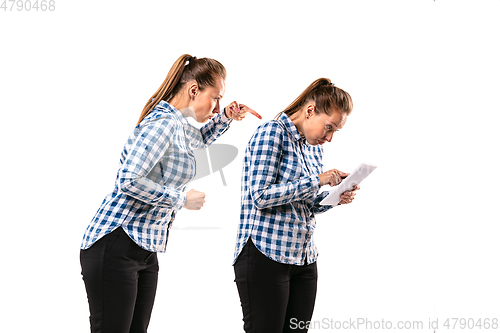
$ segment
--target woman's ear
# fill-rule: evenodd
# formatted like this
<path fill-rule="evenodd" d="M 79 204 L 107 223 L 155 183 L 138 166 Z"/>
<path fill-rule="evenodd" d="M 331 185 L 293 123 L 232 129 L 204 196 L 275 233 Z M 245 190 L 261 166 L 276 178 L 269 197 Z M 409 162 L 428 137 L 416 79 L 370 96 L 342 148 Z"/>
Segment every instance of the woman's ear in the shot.
<path fill-rule="evenodd" d="M 194 99 L 198 92 L 199 87 L 198 86 L 196 82 L 194 82 L 190 84 L 189 85 L 188 91 L 190 99 Z"/>
<path fill-rule="evenodd" d="M 312 116 L 314 115 L 315 111 L 315 105 L 311 103 L 306 106 L 306 118 L 308 119 Z"/>

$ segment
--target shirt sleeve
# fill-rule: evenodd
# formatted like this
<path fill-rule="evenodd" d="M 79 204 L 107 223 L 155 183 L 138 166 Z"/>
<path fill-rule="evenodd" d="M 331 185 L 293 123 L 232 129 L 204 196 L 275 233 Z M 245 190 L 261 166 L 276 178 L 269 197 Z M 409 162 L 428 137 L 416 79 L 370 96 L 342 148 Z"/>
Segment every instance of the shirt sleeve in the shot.
<path fill-rule="evenodd" d="M 329 205 L 320 205 L 320 202 L 328 195 L 328 191 L 324 191 L 315 196 L 311 202 L 312 207 L 311 208 L 311 209 L 314 214 L 318 214 L 323 213 L 329 210 L 335 206 Z"/>
<path fill-rule="evenodd" d="M 185 193 L 176 189 L 163 186 L 151 180 L 146 177 L 167 151 L 171 143 L 178 124 L 170 118 L 162 118 L 164 119 L 155 120 L 141 128 L 127 155 L 118 175 L 118 185 L 121 192 L 145 203 L 156 206 L 179 209 L 184 205 L 186 198 Z"/>
<path fill-rule="evenodd" d="M 335 206 L 329 205 L 320 205 L 320 202 L 328 195 L 328 191 L 324 191 L 320 193 L 318 191 L 305 200 L 310 210 L 314 214 L 318 214 L 323 213 L 329 210 Z M 323 147 L 318 146 L 314 151 L 316 162 L 319 166 L 318 173 L 323 173 L 322 157 L 323 153 Z"/>
<path fill-rule="evenodd" d="M 223 110 L 222 112 L 216 115 L 213 119 L 203 126 L 200 130 L 204 142 L 207 146 L 211 144 L 221 135 L 228 129 L 232 119 L 228 119 L 225 115 Z"/>
<path fill-rule="evenodd" d="M 302 177 L 291 182 L 283 183 L 276 183 L 279 172 L 293 172 L 293 161 L 282 160 L 284 131 L 277 122 L 270 122 L 261 126 L 250 141 L 248 146 L 249 152 L 248 171 L 246 177 L 250 177 L 250 194 L 254 204 L 259 209 L 263 209 L 305 199 L 311 195 L 311 191 L 317 191 L 320 187 L 320 181 L 317 175 Z"/>

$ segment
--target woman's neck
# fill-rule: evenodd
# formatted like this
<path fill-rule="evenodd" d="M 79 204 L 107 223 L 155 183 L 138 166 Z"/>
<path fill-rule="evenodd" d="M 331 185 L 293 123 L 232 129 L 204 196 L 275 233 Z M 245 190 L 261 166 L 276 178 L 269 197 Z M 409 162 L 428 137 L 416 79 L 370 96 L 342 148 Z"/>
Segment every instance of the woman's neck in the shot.
<path fill-rule="evenodd" d="M 196 121 L 196 115 L 194 109 L 190 104 L 190 100 L 188 96 L 187 95 L 187 99 L 185 96 L 182 96 L 186 94 L 181 94 L 181 95 L 177 95 L 172 98 L 169 102 L 169 104 L 170 104 L 182 113 L 186 118 L 191 117 L 195 119 Z"/>
<path fill-rule="evenodd" d="M 296 127 L 299 133 L 303 138 L 304 136 L 303 131 L 303 127 L 304 117 L 301 115 L 303 114 L 300 110 L 289 116 L 290 119 Z"/>

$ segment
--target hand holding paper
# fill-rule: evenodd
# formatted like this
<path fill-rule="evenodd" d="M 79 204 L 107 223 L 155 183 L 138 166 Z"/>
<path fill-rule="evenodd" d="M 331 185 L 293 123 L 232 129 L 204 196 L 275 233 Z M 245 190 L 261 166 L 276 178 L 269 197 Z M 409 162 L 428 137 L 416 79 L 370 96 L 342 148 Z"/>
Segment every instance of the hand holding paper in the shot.
<path fill-rule="evenodd" d="M 323 199 L 320 203 L 320 205 L 329 205 L 336 206 L 342 200 L 341 196 L 344 192 L 353 190 L 355 186 L 359 184 L 365 178 L 374 170 L 376 169 L 376 166 L 366 164 L 362 163 L 338 185 L 331 189 L 328 196 Z"/>
<path fill-rule="evenodd" d="M 360 189 L 360 186 L 358 185 L 354 185 L 353 189 L 348 191 L 343 192 L 340 196 L 340 202 L 337 204 L 347 204 L 352 202 L 353 201 L 356 194 L 356 191 Z"/>

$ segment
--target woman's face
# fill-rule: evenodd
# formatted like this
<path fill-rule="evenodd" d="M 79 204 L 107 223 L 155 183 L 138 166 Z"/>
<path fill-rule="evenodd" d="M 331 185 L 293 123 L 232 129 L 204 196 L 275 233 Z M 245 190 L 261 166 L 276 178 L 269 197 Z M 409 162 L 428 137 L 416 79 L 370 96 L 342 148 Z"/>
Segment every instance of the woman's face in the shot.
<path fill-rule="evenodd" d="M 220 112 L 220 107 L 219 100 L 223 97 L 225 90 L 225 84 L 224 79 L 220 78 L 216 81 L 216 87 L 209 87 L 203 90 L 198 90 L 191 105 L 193 108 L 198 122 L 203 123 L 207 121 Z"/>
<path fill-rule="evenodd" d="M 331 141 L 334 132 L 340 129 L 345 125 L 347 114 L 336 109 L 332 111 L 329 115 L 325 113 L 319 113 L 314 111 L 314 108 L 306 110 L 306 120 L 305 118 L 302 126 L 303 134 L 309 144 L 314 145 L 323 144 Z"/>

